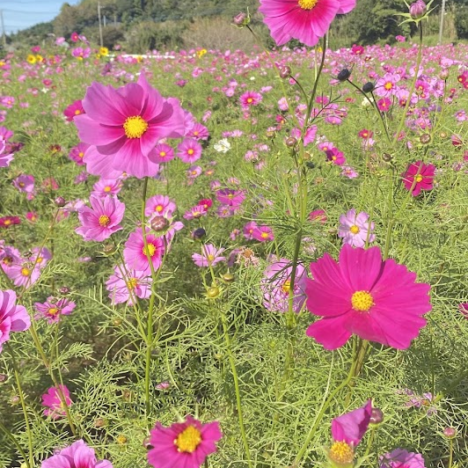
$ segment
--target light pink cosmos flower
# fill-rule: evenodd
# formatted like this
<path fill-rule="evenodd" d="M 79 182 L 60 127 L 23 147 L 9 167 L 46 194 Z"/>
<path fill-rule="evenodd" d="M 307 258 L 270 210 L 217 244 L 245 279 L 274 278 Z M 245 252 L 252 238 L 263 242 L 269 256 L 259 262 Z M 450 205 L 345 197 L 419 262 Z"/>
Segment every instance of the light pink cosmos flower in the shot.
<path fill-rule="evenodd" d="M 289 308 L 289 298 L 291 287 L 292 266 L 290 261 L 283 258 L 267 267 L 264 274 L 261 284 L 261 288 L 263 293 L 263 304 L 267 310 L 275 312 L 287 312 Z M 306 299 L 305 290 L 307 273 L 305 268 L 299 263 L 296 270 L 293 301 L 293 312 L 299 313 Z"/>
<path fill-rule="evenodd" d="M 240 96 L 240 101 L 241 105 L 244 109 L 252 106 L 256 106 L 260 104 L 263 98 L 261 94 L 252 91 L 248 91 Z"/>
<path fill-rule="evenodd" d="M 341 175 L 351 179 L 357 178 L 359 175 L 357 171 L 353 168 L 350 166 L 344 166 L 342 169 Z"/>
<path fill-rule="evenodd" d="M 307 307 L 311 313 L 323 318 L 310 325 L 305 334 L 314 338 L 328 350 L 336 349 L 344 345 L 354 333 L 363 339 L 376 342 L 399 349 L 408 349 L 412 340 L 418 336 L 420 329 L 427 325 L 423 315 L 432 309 L 429 295 L 430 285 L 416 282 L 416 274 L 408 271 L 404 265 L 399 265 L 392 259 L 383 260 L 378 246 L 366 250 L 345 244 L 341 250 L 338 264 L 328 253 L 310 265 L 313 280 L 307 280 Z"/>
<path fill-rule="evenodd" d="M 206 267 L 213 266 L 220 262 L 224 262 L 226 260 L 225 257 L 220 255 L 226 250 L 223 248 L 218 249 L 211 244 L 202 245 L 202 255 L 196 253 L 191 256 L 195 264 L 199 267 Z"/>
<path fill-rule="evenodd" d="M 13 184 L 19 191 L 27 193 L 33 193 L 34 191 L 34 184 L 35 180 L 34 176 L 30 175 L 27 175 L 23 174 L 13 180 Z"/>
<path fill-rule="evenodd" d="M 374 222 L 368 223 L 369 215 L 365 212 L 361 212 L 357 215 L 355 209 L 351 209 L 347 213 L 340 216 L 339 221 L 340 223 L 338 231 L 338 236 L 343 239 L 344 244 L 349 244 L 354 247 L 364 247 L 366 241 L 371 242 L 375 241 L 375 235 L 370 233 L 374 230 Z"/>
<path fill-rule="evenodd" d="M 152 234 L 149 229 L 146 229 L 146 238 L 147 246 L 145 247 L 142 228 L 139 228 L 132 232 L 125 244 L 124 252 L 123 252 L 126 265 L 131 270 L 141 271 L 150 275 L 151 269 L 148 257 L 150 257 L 154 270 L 156 270 L 160 267 L 165 248 L 163 239 Z"/>
<path fill-rule="evenodd" d="M 45 268 L 52 257 L 50 250 L 45 247 L 39 248 L 41 247 L 34 247 L 31 251 L 31 256 L 30 254 L 29 259 L 33 265 L 41 270 Z"/>
<path fill-rule="evenodd" d="M 34 318 L 42 318 L 46 319 L 49 324 L 55 323 L 59 322 L 61 315 L 69 315 L 72 313 L 76 306 L 75 302 L 65 298 L 58 298 L 51 296 L 48 297 L 46 302 L 42 303 L 36 302 L 34 305 L 39 314 Z"/>
<path fill-rule="evenodd" d="M 194 139 L 190 138 L 186 138 L 178 145 L 177 150 L 177 156 L 185 163 L 191 164 L 201 158 L 202 152 L 202 146 Z"/>
<path fill-rule="evenodd" d="M 244 191 L 242 190 L 223 189 L 216 191 L 216 199 L 221 203 L 233 207 L 239 208 L 245 199 L 246 195 Z"/>
<path fill-rule="evenodd" d="M 175 156 L 173 148 L 167 144 L 163 143 L 159 143 L 150 154 L 149 156 L 151 160 L 157 163 L 163 163 L 172 160 Z"/>
<path fill-rule="evenodd" d="M 158 422 L 151 432 L 150 443 L 152 447 L 148 452 L 148 463 L 155 468 L 200 468 L 209 454 L 216 452 L 216 443 L 221 439 L 222 435 L 218 421 L 204 424 L 188 415 L 183 423 L 174 423 L 170 427 L 166 428 Z"/>
<path fill-rule="evenodd" d="M 188 131 L 186 136 L 190 138 L 192 138 L 196 140 L 206 140 L 208 139 L 210 135 L 208 129 L 203 125 L 199 123 L 195 123 L 192 128 Z"/>
<path fill-rule="evenodd" d="M 183 218 L 188 220 L 197 219 L 203 216 L 207 216 L 207 210 L 204 205 L 198 205 L 196 206 L 191 208 L 184 213 Z"/>
<path fill-rule="evenodd" d="M 78 440 L 68 447 L 61 450 L 51 457 L 43 461 L 40 468 L 113 468 L 112 463 L 106 460 L 97 462 L 94 450 L 86 445 L 86 443 L 82 440 Z"/>
<path fill-rule="evenodd" d="M 109 179 L 101 178 L 93 187 L 93 191 L 90 196 L 96 196 L 102 198 L 108 196 L 116 196 L 120 191 L 123 185 L 122 181 L 119 179 Z"/>
<path fill-rule="evenodd" d="M 384 455 L 380 458 L 379 468 L 425 468 L 425 462 L 422 455 L 404 450 L 405 449 L 396 449 L 391 452 Z"/>
<path fill-rule="evenodd" d="M 16 293 L 12 290 L 0 291 L 0 353 L 2 350 L 3 344 L 10 339 L 10 332 L 24 331 L 28 329 L 31 323 L 29 315 L 24 306 L 20 305 L 16 305 Z"/>
<path fill-rule="evenodd" d="M 176 209 L 176 204 L 168 196 L 160 195 L 156 195 L 149 198 L 146 202 L 145 212 L 145 216 L 149 217 L 154 215 L 172 217 L 172 216 Z"/>
<path fill-rule="evenodd" d="M 320 37 L 324 36 L 328 30 L 332 22 L 337 14 L 345 14 L 351 11 L 355 6 L 357 0 L 260 0 L 261 5 L 259 10 L 264 16 L 264 22 L 270 30 L 271 35 L 275 41 L 277 45 L 282 45 L 292 39 L 296 39 L 308 46 L 312 46 L 316 45 Z"/>
<path fill-rule="evenodd" d="M 113 177 L 108 170 L 121 171 L 139 178 L 156 175 L 160 167 L 148 156 L 161 138 L 177 138 L 184 134 L 184 116 L 177 99 L 163 99 L 157 90 L 150 87 L 142 72 L 137 83 L 131 83 L 118 89 L 95 82 L 89 87 L 83 100 L 83 107 L 86 114 L 74 118 L 81 140 L 95 148 L 86 152 L 84 160 L 90 173 L 107 177 Z"/>
<path fill-rule="evenodd" d="M 125 204 L 119 201 L 117 198 L 111 197 L 100 198 L 92 195 L 90 199 L 91 208 L 84 206 L 78 213 L 78 217 L 81 223 L 81 227 L 75 229 L 75 232 L 82 236 L 85 241 L 94 241 L 101 242 L 109 237 L 114 233 L 122 229 L 119 223 L 122 221 L 125 210 Z"/>
<path fill-rule="evenodd" d="M 250 221 L 244 225 L 243 232 L 244 237 L 248 240 L 252 240 L 254 239 L 253 234 L 254 230 L 258 228 L 258 226 L 256 222 L 254 221 Z"/>
<path fill-rule="evenodd" d="M 114 267 L 114 274 L 110 276 L 106 283 L 106 288 L 109 293 L 109 297 L 113 306 L 114 305 L 125 302 L 130 306 L 134 305 L 136 297 L 143 299 L 149 298 L 151 294 L 151 290 L 152 278 L 142 271 L 133 270 L 129 270 L 122 265 Z"/>
<path fill-rule="evenodd" d="M 64 402 L 68 408 L 73 404 L 70 395 L 68 388 L 64 385 L 59 385 L 59 387 L 52 387 L 48 389 L 47 393 L 42 395 L 42 406 L 48 407 L 43 412 L 44 416 L 50 416 L 53 420 L 66 416 L 66 412 L 62 402 L 60 392 L 63 396 Z"/>
<path fill-rule="evenodd" d="M 7 272 L 8 277 L 12 280 L 15 286 L 22 287 L 26 289 L 30 287 L 36 283 L 40 275 L 40 270 L 38 266 L 31 262 L 20 258 L 20 261 L 10 266 Z"/>

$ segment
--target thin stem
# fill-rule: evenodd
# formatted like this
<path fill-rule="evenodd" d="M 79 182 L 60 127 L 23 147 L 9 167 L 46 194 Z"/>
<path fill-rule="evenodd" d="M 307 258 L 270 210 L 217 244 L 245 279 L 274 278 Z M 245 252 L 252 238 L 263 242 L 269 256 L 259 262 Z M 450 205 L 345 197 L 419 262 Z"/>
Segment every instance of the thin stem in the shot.
<path fill-rule="evenodd" d="M 0 422 L 0 428 L 5 434 L 13 443 L 23 458 L 27 466 L 27 468 L 32 468 L 33 466 L 31 462 L 31 458 L 29 461 L 28 457 L 24 451 L 19 443 L 10 431 L 5 427 L 1 421 Z M 30 457 L 32 453 L 31 450 L 31 445 L 30 448 Z"/>
<path fill-rule="evenodd" d="M 446 468 L 452 468 L 453 462 L 453 439 L 450 439 L 449 442 L 449 454 L 448 467 Z"/>
<path fill-rule="evenodd" d="M 220 310 L 221 314 L 221 320 L 223 328 L 224 335 L 226 343 L 228 356 L 229 360 L 235 388 L 236 400 L 236 404 L 240 429 L 245 452 L 247 457 L 247 460 L 249 468 L 253 468 L 251 457 L 244 424 L 241 400 L 238 376 L 234 357 L 232 353 L 232 348 L 225 316 L 223 311 Z"/>

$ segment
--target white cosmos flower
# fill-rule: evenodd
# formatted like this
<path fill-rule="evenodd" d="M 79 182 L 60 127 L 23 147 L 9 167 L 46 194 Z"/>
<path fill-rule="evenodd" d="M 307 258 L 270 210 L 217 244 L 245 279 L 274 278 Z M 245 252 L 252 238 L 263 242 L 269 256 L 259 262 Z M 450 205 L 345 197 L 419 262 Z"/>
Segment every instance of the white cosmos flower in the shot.
<path fill-rule="evenodd" d="M 218 152 L 222 153 L 226 153 L 231 149 L 231 145 L 227 139 L 225 138 L 219 141 L 214 145 L 214 149 Z"/>

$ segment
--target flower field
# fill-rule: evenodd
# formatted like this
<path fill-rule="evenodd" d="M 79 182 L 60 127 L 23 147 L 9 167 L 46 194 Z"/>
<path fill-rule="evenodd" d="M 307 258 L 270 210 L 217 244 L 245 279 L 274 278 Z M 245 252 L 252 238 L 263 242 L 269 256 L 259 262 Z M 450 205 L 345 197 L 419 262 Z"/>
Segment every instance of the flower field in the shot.
<path fill-rule="evenodd" d="M 53 44 L 0 56 L 0 468 L 195 468 L 199 467 L 458 468 L 468 467 L 468 273 L 468 158 L 467 133 L 468 45 L 425 47 L 422 26 L 427 11 L 418 0 L 407 15 L 421 33 L 411 38 L 399 37 L 395 45 L 327 49 L 324 37 L 332 19 L 353 9 L 353 0 L 300 0 L 294 14 L 279 14 L 274 0 L 262 0 L 260 9 L 278 47 L 271 51 L 244 52 L 198 49 L 134 56 L 97 47 L 76 33 Z M 251 29 L 246 14 L 234 18 L 234 23 Z M 306 45 L 296 48 L 283 46 L 291 37 Z"/>

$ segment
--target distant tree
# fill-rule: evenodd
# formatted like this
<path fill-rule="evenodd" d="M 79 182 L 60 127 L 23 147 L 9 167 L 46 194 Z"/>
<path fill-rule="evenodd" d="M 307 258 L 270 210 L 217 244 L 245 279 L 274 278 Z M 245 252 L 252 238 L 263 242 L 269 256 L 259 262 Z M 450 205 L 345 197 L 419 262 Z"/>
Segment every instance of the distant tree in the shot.
<path fill-rule="evenodd" d="M 468 6 L 462 5 L 457 7 L 455 18 L 455 28 L 459 39 L 468 39 Z"/>

